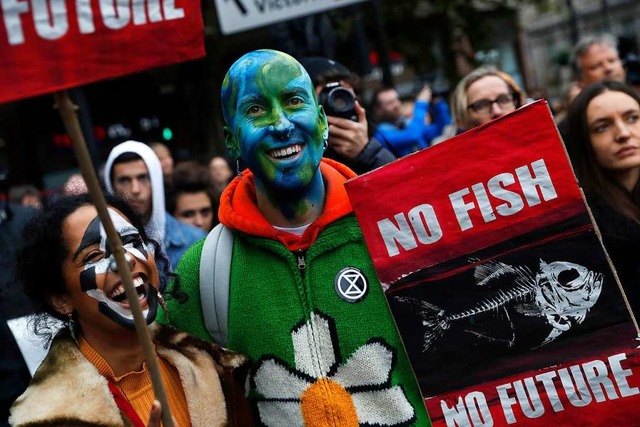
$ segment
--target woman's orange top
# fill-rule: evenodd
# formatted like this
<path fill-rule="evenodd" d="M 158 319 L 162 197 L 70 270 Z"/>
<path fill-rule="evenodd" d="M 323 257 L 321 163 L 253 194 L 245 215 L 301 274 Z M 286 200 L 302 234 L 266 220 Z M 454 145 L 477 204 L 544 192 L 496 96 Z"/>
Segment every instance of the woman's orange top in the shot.
<path fill-rule="evenodd" d="M 144 363 L 141 371 L 127 373 L 119 377 L 115 376 L 111 368 L 107 363 L 81 336 L 78 341 L 79 349 L 83 354 L 97 369 L 100 374 L 115 384 L 120 389 L 134 409 L 139 418 L 146 424 L 148 420 L 152 404 L 155 399 L 150 376 Z M 176 368 L 159 356 L 158 362 L 168 401 L 171 408 L 171 412 L 178 426 L 191 426 L 185 394 Z"/>

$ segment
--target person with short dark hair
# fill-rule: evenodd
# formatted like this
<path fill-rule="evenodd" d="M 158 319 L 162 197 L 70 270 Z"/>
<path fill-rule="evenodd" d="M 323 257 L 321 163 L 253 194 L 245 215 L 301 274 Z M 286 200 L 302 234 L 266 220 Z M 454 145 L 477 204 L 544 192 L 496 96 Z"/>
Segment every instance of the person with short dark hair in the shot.
<path fill-rule="evenodd" d="M 162 249 L 167 255 L 171 261 L 172 269 L 176 266 L 183 253 L 194 243 L 207 235 L 201 229 L 177 220 L 165 210 L 165 198 L 163 177 L 159 159 L 152 149 L 145 144 L 135 141 L 126 141 L 116 146 L 111 150 L 105 165 L 104 179 L 107 191 L 124 198 L 143 219 L 146 232 L 155 240 L 161 242 Z"/>
<path fill-rule="evenodd" d="M 451 117 L 447 103 L 440 96 L 434 99 L 431 88 L 425 84 L 416 95 L 411 119 L 407 119 L 403 116 L 401 99 L 397 89 L 388 87 L 381 87 L 375 91 L 371 102 L 373 117 L 377 127 L 374 136 L 398 157 L 401 157 L 427 147 L 431 145 L 433 139 L 441 135 L 447 125 L 451 124 Z M 427 115 L 431 113 L 431 121 L 427 123 Z"/>
<path fill-rule="evenodd" d="M 328 146 L 324 156 L 340 161 L 359 174 L 364 173 L 391 162 L 397 158 L 393 153 L 383 146 L 381 142 L 373 136 L 375 132 L 375 125 L 368 120 L 365 110 L 356 98 L 353 112 L 355 116 L 350 118 L 336 116 L 326 111 L 329 125 L 329 133 Z M 304 57 L 299 60 L 311 78 L 317 95 L 320 95 L 327 85 L 331 85 L 335 88 L 340 87 L 350 91 L 353 97 L 357 98 L 356 90 L 359 82 L 358 76 L 350 71 L 346 66 L 332 59 L 323 57 Z"/>
<path fill-rule="evenodd" d="M 171 176 L 170 183 L 166 187 L 166 210 L 179 221 L 195 226 L 208 233 L 217 222 L 217 208 L 218 204 L 212 190 L 212 185 L 208 168 L 195 161 L 180 162 L 175 168 Z"/>

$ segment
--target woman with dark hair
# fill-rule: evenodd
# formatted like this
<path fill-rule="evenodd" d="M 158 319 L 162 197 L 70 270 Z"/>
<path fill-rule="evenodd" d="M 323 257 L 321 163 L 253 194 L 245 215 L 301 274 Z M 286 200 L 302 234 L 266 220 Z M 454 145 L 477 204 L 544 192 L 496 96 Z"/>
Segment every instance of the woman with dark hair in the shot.
<path fill-rule="evenodd" d="M 67 325 L 56 332 L 48 353 L 28 387 L 11 408 L 10 425 L 69 425 L 134 426 L 159 425 L 160 408 L 154 396 L 144 359 L 144 354 L 133 324 L 133 317 L 124 293 L 124 288 L 106 241 L 106 236 L 96 210 L 87 195 L 57 199 L 25 228 L 23 246 L 18 255 L 18 274 L 36 310 L 35 334 L 52 336 L 53 318 L 64 321 Z M 245 358 L 171 328 L 154 323 L 158 306 L 162 301 L 159 291 L 164 287 L 157 269 L 154 253 L 159 253 L 157 244 L 150 244 L 136 214 L 122 201 L 108 197 L 109 214 L 120 236 L 142 310 L 149 327 L 172 414 L 178 425 L 234 425 L 246 422 L 241 418 L 248 416 L 240 389 L 246 368 Z M 164 258 L 161 263 L 166 270 L 169 262 Z"/>
<path fill-rule="evenodd" d="M 640 314 L 640 126 L 640 96 L 631 88 L 623 83 L 615 81 L 605 81 L 585 87 L 573 102 L 568 113 L 569 137 L 567 148 L 580 184 L 583 188 L 607 250 L 617 271 L 633 310 Z"/>

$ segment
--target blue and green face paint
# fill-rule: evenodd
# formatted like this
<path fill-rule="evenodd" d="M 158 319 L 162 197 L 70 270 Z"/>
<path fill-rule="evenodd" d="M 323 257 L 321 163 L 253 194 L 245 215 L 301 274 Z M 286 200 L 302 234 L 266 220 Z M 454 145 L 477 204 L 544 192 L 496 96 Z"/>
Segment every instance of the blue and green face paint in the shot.
<path fill-rule="evenodd" d="M 316 187 L 321 178 L 318 168 L 324 151 L 324 141 L 328 135 L 328 126 L 324 112 L 318 105 L 313 85 L 307 73 L 294 58 L 284 53 L 270 50 L 258 50 L 245 55 L 233 64 L 223 82 L 222 95 L 223 111 L 227 125 L 225 129 L 227 146 L 232 154 L 241 159 L 254 174 L 258 190 L 268 193 L 299 195 L 321 190 Z"/>

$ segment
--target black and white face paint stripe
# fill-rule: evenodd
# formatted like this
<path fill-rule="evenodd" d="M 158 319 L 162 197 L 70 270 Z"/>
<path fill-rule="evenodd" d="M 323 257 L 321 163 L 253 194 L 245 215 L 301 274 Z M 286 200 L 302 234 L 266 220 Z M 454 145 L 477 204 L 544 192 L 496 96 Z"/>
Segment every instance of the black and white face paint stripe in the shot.
<path fill-rule="evenodd" d="M 103 240 L 101 234 L 102 227 L 98 216 L 96 216 L 89 224 L 83 236 L 80 244 L 76 252 L 76 256 L 87 247 L 99 243 L 99 250 L 103 252 L 104 256 L 101 260 L 94 262 L 89 261 L 84 266 L 80 276 L 81 291 L 86 292 L 90 290 L 97 289 L 97 282 L 96 278 L 98 274 L 104 274 L 109 270 L 106 270 L 103 261 L 109 257 L 107 253 L 106 242 L 103 243 Z"/>
<path fill-rule="evenodd" d="M 140 260 L 146 260 L 149 252 L 147 245 L 142 240 L 139 231 L 121 216 L 113 210 L 109 208 L 109 213 L 115 228 L 121 238 L 124 250 Z M 100 224 L 101 248 L 107 246 L 107 240 L 106 233 L 102 224 Z"/>
<path fill-rule="evenodd" d="M 98 215 L 89 224 L 76 254 L 88 246 L 98 243 L 100 251 L 104 254 L 98 261 L 88 261 L 84 266 L 80 276 L 81 290 L 91 297 L 98 301 L 100 312 L 122 326 L 133 327 L 133 317 L 130 310 L 126 309 L 119 304 L 109 299 L 102 289 L 98 289 L 97 276 L 107 274 L 113 261 L 111 252 L 108 248 L 106 232 L 99 220 Z M 120 236 L 126 253 L 142 261 L 146 261 L 149 253 L 148 247 L 142 240 L 138 230 L 114 210 L 109 207 L 108 211 L 114 227 Z M 155 289 L 149 289 L 146 293 L 148 308 L 142 312 L 149 324 L 155 319 L 157 308 L 157 297 Z"/>
<path fill-rule="evenodd" d="M 84 234 L 76 254 L 83 250 L 85 247 L 99 243 L 99 249 L 104 255 L 100 260 L 93 262 L 88 262 L 85 266 L 80 278 L 81 288 L 85 292 L 92 289 L 97 289 L 96 277 L 101 274 L 106 274 L 109 270 L 112 259 L 111 252 L 108 247 L 106 232 L 100 221 L 98 215 L 89 224 Z M 124 250 L 140 260 L 145 261 L 148 256 L 148 249 L 146 244 L 142 240 L 138 230 L 129 223 L 114 210 L 109 208 L 108 211 L 114 227 L 119 234 L 122 241 Z"/>
<path fill-rule="evenodd" d="M 78 256 L 78 254 L 88 246 L 101 242 L 100 233 L 101 226 L 99 216 L 96 216 L 89 224 L 86 229 L 79 246 L 75 254 L 74 253 L 74 258 Z M 101 246 L 100 250 L 104 251 L 107 249 Z"/>

